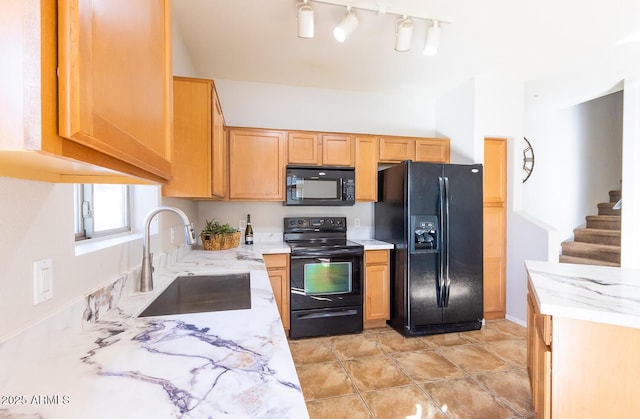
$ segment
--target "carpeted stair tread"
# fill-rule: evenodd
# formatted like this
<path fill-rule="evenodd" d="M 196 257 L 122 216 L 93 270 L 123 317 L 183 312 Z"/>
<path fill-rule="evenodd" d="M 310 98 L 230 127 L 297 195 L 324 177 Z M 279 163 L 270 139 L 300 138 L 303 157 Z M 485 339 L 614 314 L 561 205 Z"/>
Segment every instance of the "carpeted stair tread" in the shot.
<path fill-rule="evenodd" d="M 620 230 L 597 229 L 589 228 L 576 228 L 574 231 L 574 241 L 581 242 L 620 246 L 620 236 L 621 238 Z"/>
<path fill-rule="evenodd" d="M 614 203 L 621 199 L 621 190 L 611 190 L 613 191 L 609 191 L 609 196 L 610 202 L 612 202 Z"/>
<path fill-rule="evenodd" d="M 620 246 L 616 246 L 600 244 L 588 243 L 571 241 L 562 243 L 562 255 L 593 259 L 600 261 L 605 261 L 613 263 L 620 263 Z"/>
<path fill-rule="evenodd" d="M 621 221 L 621 217 L 616 215 L 591 215 L 585 217 L 586 221 L 586 227 L 589 228 L 601 229 L 620 230 Z"/>
<path fill-rule="evenodd" d="M 560 263 L 587 264 L 586 265 L 610 266 L 620 266 L 620 264 L 611 262 L 590 259 L 571 256 L 564 255 L 560 255 L 559 260 Z"/>
<path fill-rule="evenodd" d="M 598 209 L 598 215 L 615 215 L 620 216 L 621 214 L 621 210 L 619 209 L 612 209 L 616 202 L 608 202 L 604 203 L 600 203 L 597 205 Z"/>

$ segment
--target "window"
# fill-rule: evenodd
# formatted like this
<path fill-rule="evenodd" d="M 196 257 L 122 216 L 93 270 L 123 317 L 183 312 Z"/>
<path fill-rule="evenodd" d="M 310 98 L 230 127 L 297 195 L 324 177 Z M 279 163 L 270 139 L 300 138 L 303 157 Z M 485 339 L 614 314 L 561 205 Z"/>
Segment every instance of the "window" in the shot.
<path fill-rule="evenodd" d="M 129 189 L 128 185 L 94 184 L 76 184 L 74 188 L 74 202 L 75 236 L 77 240 L 81 240 L 115 234 L 130 231 L 130 208 Z"/>

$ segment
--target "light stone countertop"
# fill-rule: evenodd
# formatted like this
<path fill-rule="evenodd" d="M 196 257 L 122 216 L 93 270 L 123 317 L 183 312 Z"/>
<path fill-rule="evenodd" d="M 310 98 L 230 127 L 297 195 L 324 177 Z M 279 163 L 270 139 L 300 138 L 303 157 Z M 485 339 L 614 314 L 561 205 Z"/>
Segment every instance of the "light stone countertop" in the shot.
<path fill-rule="evenodd" d="M 126 280 L 121 279 L 0 345 L 0 396 L 7 396 L 0 405 L 0 417 L 92 418 L 220 418 L 309 418 L 287 341 L 261 255 L 265 253 L 289 253 L 289 247 L 281 242 L 256 244 L 223 251 L 190 250 L 165 269 L 157 269 L 154 275 L 154 290 L 149 293 L 126 293 Z M 140 318 L 136 316 L 179 275 L 232 273 L 250 271 L 251 291 L 251 309 Z"/>
<path fill-rule="evenodd" d="M 364 250 L 379 250 L 392 249 L 394 248 L 393 244 L 392 244 L 374 239 L 349 239 L 352 241 L 360 244 L 364 246 Z"/>
<path fill-rule="evenodd" d="M 548 262 L 526 261 L 525 265 L 528 272 L 537 303 L 542 314 L 550 315 L 634 328 L 640 328 L 640 270 L 626 269 L 611 267 Z"/>

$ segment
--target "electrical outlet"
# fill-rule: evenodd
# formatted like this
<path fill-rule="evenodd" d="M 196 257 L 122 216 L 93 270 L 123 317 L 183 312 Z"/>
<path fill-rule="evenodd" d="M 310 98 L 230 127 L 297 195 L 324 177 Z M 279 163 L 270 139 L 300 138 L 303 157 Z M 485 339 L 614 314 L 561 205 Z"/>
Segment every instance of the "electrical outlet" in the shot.
<path fill-rule="evenodd" d="M 172 226 L 170 229 L 170 243 L 173 244 L 174 244 L 175 240 L 175 230 Z"/>
<path fill-rule="evenodd" d="M 360 220 L 359 218 L 355 218 L 354 221 L 354 227 L 360 227 Z"/>
<path fill-rule="evenodd" d="M 33 288 L 34 292 L 33 299 L 33 304 L 36 305 L 52 298 L 53 292 L 52 258 L 41 260 L 33 263 Z"/>
<path fill-rule="evenodd" d="M 244 231 L 244 230 L 246 227 L 246 221 L 244 220 L 239 220 L 239 227 L 240 231 Z"/>

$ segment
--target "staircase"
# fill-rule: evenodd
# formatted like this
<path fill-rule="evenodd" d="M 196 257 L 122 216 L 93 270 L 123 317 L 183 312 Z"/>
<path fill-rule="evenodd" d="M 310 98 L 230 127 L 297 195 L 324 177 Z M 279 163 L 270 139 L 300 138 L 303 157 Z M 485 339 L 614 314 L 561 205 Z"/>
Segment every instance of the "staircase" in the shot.
<path fill-rule="evenodd" d="M 562 253 L 559 258 L 560 263 L 569 263 L 611 266 L 620 266 L 620 238 L 621 210 L 612 208 L 621 198 L 621 190 L 609 191 L 609 202 L 598 204 L 598 215 L 586 216 L 586 228 L 575 228 L 574 233 L 574 241 L 567 241 L 562 243 Z"/>

